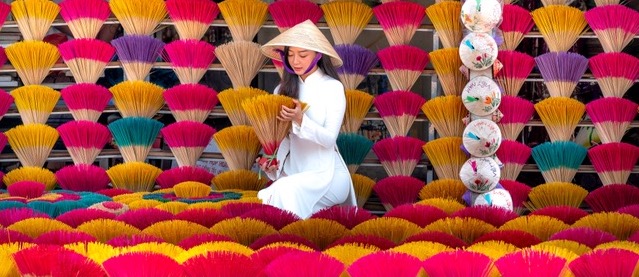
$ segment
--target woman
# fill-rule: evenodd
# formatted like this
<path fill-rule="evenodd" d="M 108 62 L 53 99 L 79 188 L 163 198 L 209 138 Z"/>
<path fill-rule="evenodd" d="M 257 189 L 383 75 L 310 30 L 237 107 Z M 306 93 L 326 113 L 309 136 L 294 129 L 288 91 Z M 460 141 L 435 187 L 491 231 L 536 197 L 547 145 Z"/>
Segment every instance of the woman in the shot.
<path fill-rule="evenodd" d="M 335 205 L 356 205 L 356 199 L 349 172 L 337 149 L 336 142 L 344 116 L 346 104 L 344 89 L 332 64 L 340 66 L 342 61 L 323 34 L 311 21 L 307 20 L 282 33 L 262 47 L 262 52 L 270 58 L 284 62 L 285 70 L 279 86 L 275 88 L 275 93 L 295 98 L 295 108 L 283 107 L 277 119 L 284 121 L 290 121 L 292 125 L 291 131 L 281 144 L 277 153 L 278 165 L 267 167 L 265 163 L 259 165 L 271 180 L 275 180 L 271 186 L 258 192 L 258 197 L 265 203 L 294 213 L 303 218 L 307 218 L 321 209 Z M 300 101 L 308 104 L 308 108 L 304 113 L 301 108 Z"/>

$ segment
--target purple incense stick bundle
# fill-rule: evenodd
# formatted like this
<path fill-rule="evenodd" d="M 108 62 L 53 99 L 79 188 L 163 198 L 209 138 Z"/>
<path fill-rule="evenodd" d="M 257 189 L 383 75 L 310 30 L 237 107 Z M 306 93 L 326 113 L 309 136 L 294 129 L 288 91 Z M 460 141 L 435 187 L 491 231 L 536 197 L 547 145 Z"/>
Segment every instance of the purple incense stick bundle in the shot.
<path fill-rule="evenodd" d="M 117 56 L 121 62 L 126 75 L 127 79 L 133 81 L 144 80 L 149 73 L 154 63 L 158 58 L 165 44 L 161 41 L 155 38 L 149 36 L 127 35 L 113 40 L 111 43 L 116 49 Z"/>
<path fill-rule="evenodd" d="M 551 52 L 539 56 L 535 58 L 536 63 L 547 87 L 551 97 L 570 97 L 572 94 L 577 84 L 588 67 L 588 59 L 581 55 L 575 53 L 565 52 Z"/>
<path fill-rule="evenodd" d="M 356 89 L 358 85 L 362 82 L 369 72 L 378 62 L 376 54 L 368 49 L 358 45 L 347 45 L 343 44 L 341 45 L 336 45 L 335 50 L 343 61 L 343 65 L 339 68 L 337 70 L 340 79 L 344 84 L 346 90 Z"/>

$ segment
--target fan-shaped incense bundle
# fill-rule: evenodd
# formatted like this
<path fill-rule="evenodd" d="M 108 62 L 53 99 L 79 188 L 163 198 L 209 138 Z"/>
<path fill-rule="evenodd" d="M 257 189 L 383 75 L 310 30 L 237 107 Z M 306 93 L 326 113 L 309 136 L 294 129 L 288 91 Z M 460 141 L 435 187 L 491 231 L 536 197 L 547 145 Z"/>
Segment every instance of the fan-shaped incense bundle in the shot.
<path fill-rule="evenodd" d="M 610 5 L 618 5 L 624 3 L 620 0 L 594 0 L 595 3 L 597 7 L 600 7 Z"/>
<path fill-rule="evenodd" d="M 438 198 L 456 200 L 454 201 L 462 202 L 462 195 L 468 190 L 460 180 L 448 179 L 439 179 L 431 182 L 426 185 L 420 192 L 419 196 L 421 200 L 428 199 Z"/>
<path fill-rule="evenodd" d="M 447 218 L 441 219 L 425 227 L 425 231 L 438 231 L 451 234 L 461 239 L 468 244 L 478 241 L 477 239 L 490 232 L 495 231 L 495 227 L 481 220 L 473 218 L 460 218 L 457 217 L 453 218 Z"/>
<path fill-rule="evenodd" d="M 219 8 L 216 2 L 208 0 L 168 0 L 166 3 L 168 14 L 174 24 L 179 36 L 183 40 L 200 40 L 207 31 L 212 23 L 219 13 Z"/>
<path fill-rule="evenodd" d="M 525 184 L 512 180 L 500 179 L 500 185 L 510 193 L 512 199 L 515 212 L 521 215 L 526 209 L 524 206 L 525 201 L 528 199 L 528 195 L 531 190 L 531 188 Z"/>
<path fill-rule="evenodd" d="M 39 167 L 22 167 L 20 168 L 14 169 L 8 172 L 2 179 L 3 183 L 7 185 L 7 187 L 13 184 L 18 182 L 29 181 L 45 184 L 47 190 L 54 190 L 56 182 L 56 177 L 53 172 L 52 172 L 47 169 Z"/>
<path fill-rule="evenodd" d="M 251 169 L 261 148 L 260 142 L 252 127 L 243 125 L 237 125 L 225 128 L 213 135 L 214 138 L 230 170 Z"/>
<path fill-rule="evenodd" d="M 112 134 L 116 144 L 125 162 L 143 162 L 146 158 L 161 129 L 164 125 L 158 121 L 146 118 L 138 117 L 129 117 L 125 118 L 119 119 L 109 124 L 108 127 Z"/>
<path fill-rule="evenodd" d="M 503 6 L 502 21 L 498 28 L 503 32 L 504 42 L 498 47 L 503 50 L 515 50 L 521 42 L 526 34 L 535 26 L 529 11 L 517 5 L 508 4 Z"/>
<path fill-rule="evenodd" d="M 74 38 L 79 39 L 85 38 L 88 39 L 96 38 L 102 26 L 111 13 L 108 2 L 104 0 L 65 0 L 59 3 L 60 9 L 60 15 L 67 24 Z"/>
<path fill-rule="evenodd" d="M 577 84 L 585 72 L 588 66 L 588 59 L 581 55 L 575 53 L 551 52 L 539 56 L 535 58 L 536 63 L 540 71 L 551 97 L 570 97 L 572 94 Z"/>
<path fill-rule="evenodd" d="M 466 162 L 467 157 L 461 149 L 462 143 L 462 137 L 443 137 L 428 142 L 423 146 L 423 150 L 434 169 L 437 175 L 441 179 L 459 179 L 459 172 L 462 166 Z"/>
<path fill-rule="evenodd" d="M 429 275 L 430 276 L 437 276 L 451 274 L 459 276 L 489 276 L 492 267 L 491 258 L 483 254 L 464 250 L 458 250 L 454 251 L 449 251 L 438 254 L 428 259 L 424 263 L 424 268 Z M 453 265 L 462 263 L 465 265 L 457 267 Z"/>
<path fill-rule="evenodd" d="M 513 51 L 499 51 L 498 57 L 499 61 L 503 64 L 503 68 L 495 76 L 495 80 L 503 89 L 505 95 L 512 96 L 517 96 L 526 79 L 527 79 L 535 65 L 535 61 L 534 58 L 524 53 Z"/>
<path fill-rule="evenodd" d="M 544 251 L 524 249 L 523 250 L 508 254 L 502 257 L 495 262 L 495 265 L 501 274 L 506 277 L 513 276 L 535 276 L 538 274 L 544 274 L 544 276 L 560 276 L 562 272 L 564 272 L 566 265 L 566 260 L 556 255 Z"/>
<path fill-rule="evenodd" d="M 166 54 L 164 59 L 170 62 L 173 70 L 182 84 L 197 84 L 204 75 L 213 61 L 215 60 L 215 47 L 212 45 L 204 41 L 188 40 L 178 40 L 165 45 L 164 50 Z"/>
<path fill-rule="evenodd" d="M 534 105 L 529 101 L 520 97 L 510 96 L 502 96 L 501 103 L 498 109 L 502 112 L 503 116 L 499 122 L 497 123 L 500 128 L 503 138 L 507 140 L 516 140 L 519 136 L 526 124 L 532 117 L 535 110 Z"/>
<path fill-rule="evenodd" d="M 600 87 L 604 97 L 613 97 L 622 98 L 627 91 L 633 86 L 635 81 L 639 75 L 639 59 L 631 55 L 624 53 L 601 53 L 590 58 L 589 62 L 589 66 Z"/>
<path fill-rule="evenodd" d="M 379 197 L 386 210 L 389 211 L 396 207 L 406 204 L 413 204 L 418 198 L 419 193 L 424 186 L 424 182 L 416 178 L 408 176 L 399 176 L 393 176 L 387 177 L 377 182 L 373 188 L 373 189 Z"/>
<path fill-rule="evenodd" d="M 621 52 L 632 40 L 639 31 L 639 12 L 623 5 L 608 5 L 606 6 L 596 7 L 585 12 L 584 16 L 590 27 L 597 36 L 605 53 L 617 52 Z"/>
<path fill-rule="evenodd" d="M 377 142 L 373 145 L 372 149 L 378 157 L 388 176 L 411 176 L 413 171 L 420 160 L 423 153 L 421 148 L 425 143 L 417 138 L 401 136 L 383 139 Z"/>
<path fill-rule="evenodd" d="M 264 95 L 268 95 L 269 93 L 263 90 L 255 88 L 249 87 L 242 87 L 235 89 L 228 89 L 223 91 L 218 94 L 218 98 L 229 118 L 229 119 L 234 126 L 241 125 L 250 125 L 246 113 L 242 107 L 242 102 L 246 100 L 257 96 Z"/>
<path fill-rule="evenodd" d="M 394 90 L 410 90 L 411 88 L 422 73 L 429 61 L 429 53 L 417 47 L 406 45 L 394 45 L 380 50 L 377 54 L 382 66 L 384 69 L 389 79 L 391 86 Z"/>
<path fill-rule="evenodd" d="M 143 80 L 146 78 L 154 64 L 158 58 L 165 44 L 158 39 L 149 36 L 141 35 L 125 35 L 125 36 L 112 40 L 111 44 L 115 47 L 117 55 L 128 80 Z"/>
<path fill-rule="evenodd" d="M 95 192 L 107 188 L 110 181 L 108 176 L 105 170 L 97 166 L 88 164 L 80 164 L 76 165 L 66 166 L 56 172 L 55 176 L 62 189 L 77 191 L 88 191 Z"/>
<path fill-rule="evenodd" d="M 49 71 L 58 60 L 60 56 L 57 47 L 49 43 L 40 41 L 23 41 L 11 44 L 6 49 L 7 56 L 11 64 L 16 70 L 22 82 L 26 85 L 36 85 L 41 84 L 45 77 L 48 75 Z M 33 0 L 37 2 L 41 0 Z"/>
<path fill-rule="evenodd" d="M 328 25 L 335 45 L 346 44 L 354 44 L 357 38 L 372 18 L 373 16 L 372 8 L 363 3 L 354 1 L 333 1 L 331 2 L 325 3 L 320 6 L 324 13 L 324 18 Z"/>
<path fill-rule="evenodd" d="M 56 105 L 60 97 L 60 92 L 57 91 L 49 87 L 38 85 L 28 85 L 17 88 L 10 93 L 13 97 L 17 108 L 23 123 L 26 124 L 34 124 L 36 123 L 45 124 Z"/>
<path fill-rule="evenodd" d="M 0 121 L 8 111 L 8 110 L 14 102 L 14 99 L 10 94 L 3 90 L 0 90 Z"/>
<path fill-rule="evenodd" d="M 226 0 L 218 4 L 218 6 L 223 17 L 228 26 L 234 41 L 242 41 L 251 42 L 265 21 L 268 14 L 268 4 L 259 0 Z"/>
<path fill-rule="evenodd" d="M 4 47 L 0 47 L 0 66 L 1 66 L 5 65 L 8 60 L 8 58 L 5 51 Z M 0 27 L 1 29 L 1 25 Z"/>
<path fill-rule="evenodd" d="M 113 166 L 106 173 L 108 174 L 112 184 L 116 188 L 123 188 L 131 191 L 138 192 L 150 191 L 153 187 L 157 177 L 162 171 L 158 168 L 149 164 L 141 162 L 127 162 Z"/>
<path fill-rule="evenodd" d="M 45 185 L 41 183 L 37 182 L 29 181 L 23 181 L 17 182 L 12 184 L 11 186 L 7 187 L 7 191 L 9 196 L 30 199 L 41 197 L 45 191 Z"/>
<path fill-rule="evenodd" d="M 353 183 L 357 200 L 357 204 L 359 208 L 362 208 L 369 198 L 372 192 L 372 190 L 375 184 L 374 180 L 366 176 L 358 174 L 352 173 L 351 172 L 351 176 Z"/>
<path fill-rule="evenodd" d="M 527 216 L 521 216 L 508 222 L 499 228 L 502 230 L 519 230 L 527 232 L 535 236 L 543 241 L 547 240 L 552 235 L 560 231 L 567 229 L 570 226 L 555 218 L 547 216 L 533 215 Z"/>
<path fill-rule="evenodd" d="M 462 119 L 468 115 L 468 111 L 464 106 L 461 97 L 452 95 L 447 96 L 441 96 L 433 98 L 422 105 L 421 109 L 435 129 L 441 137 L 461 137 L 465 127 L 463 123 Z"/>
<path fill-rule="evenodd" d="M 111 10 L 122 26 L 127 34 L 132 35 L 139 35 L 146 36 L 150 35 L 154 32 L 157 25 L 166 17 L 167 13 L 165 1 L 159 0 L 110 0 L 109 3 Z"/>
<path fill-rule="evenodd" d="M 97 122 L 105 107 L 112 98 L 111 92 L 107 89 L 99 85 L 91 84 L 76 84 L 67 87 L 61 90 L 60 94 L 70 112 L 75 120 L 83 120 Z"/>
<path fill-rule="evenodd" d="M 178 85 L 164 91 L 163 96 L 176 121 L 185 121 L 204 122 L 209 115 L 211 111 L 218 103 L 217 92 L 211 88 L 200 84 L 186 84 L 184 85 Z"/>
<path fill-rule="evenodd" d="M 405 45 L 409 44 L 415 33 L 417 28 L 419 28 L 425 15 L 424 8 L 419 4 L 412 2 L 397 1 L 397 2 L 384 3 L 373 8 L 373 13 L 378 20 L 390 45 Z"/>
<path fill-rule="evenodd" d="M 639 254 L 629 250 L 611 248 L 613 249 L 604 249 L 594 250 L 572 261 L 568 264 L 571 272 L 577 276 L 601 276 L 613 272 L 622 276 L 631 276 L 635 274 L 637 261 L 639 261 Z"/>
<path fill-rule="evenodd" d="M 583 11 L 576 8 L 563 5 L 552 5 L 536 9 L 530 13 L 535 23 L 543 37 L 551 52 L 555 52 L 568 51 L 576 42 L 587 26 Z"/>
<path fill-rule="evenodd" d="M 617 211 L 621 212 L 623 207 L 636 206 L 639 202 L 639 188 L 631 185 L 623 184 L 609 184 L 598 188 L 589 193 L 585 200 L 588 206 L 592 208 L 594 212 L 608 212 Z"/>
<path fill-rule="evenodd" d="M 460 19 L 461 15 L 461 3 L 457 1 L 443 1 L 428 7 L 425 11 L 432 23 L 439 37 L 444 48 L 449 48 L 458 47 L 460 44 L 462 39 L 463 29 L 462 23 Z"/>
<path fill-rule="evenodd" d="M 7 17 L 11 11 L 11 5 L 8 4 L 3 2 L 4 3 L 0 4 L 0 28 L 3 26 L 7 18 Z"/>
<path fill-rule="evenodd" d="M 269 94 L 257 96 L 246 100 L 242 102 L 242 106 L 251 125 L 254 129 L 264 150 L 265 155 L 271 157 L 269 161 L 269 166 L 274 159 L 281 142 L 288 133 L 291 127 L 291 123 L 278 120 L 277 118 L 282 106 L 293 108 L 294 104 L 292 98 L 286 96 Z M 277 164 L 276 159 L 272 165 Z M 304 103 L 302 109 L 304 111 Z"/>
<path fill-rule="evenodd" d="M 503 167 L 501 169 L 501 179 L 512 180 L 516 180 L 524 165 L 525 165 L 531 154 L 532 149 L 525 144 L 516 141 L 508 140 L 503 140 L 500 145 L 498 150 L 497 150 L 496 154 L 499 159 L 503 164 Z"/>
<path fill-rule="evenodd" d="M 213 128 L 203 123 L 188 121 L 181 121 L 169 125 L 163 128 L 161 131 L 162 136 L 176 159 L 178 166 L 195 166 L 197 161 L 211 140 L 216 130 Z"/>
<path fill-rule="evenodd" d="M 192 257 L 184 262 L 182 265 L 187 276 L 205 276 L 210 273 L 211 268 L 216 268 L 216 274 L 225 274 L 229 276 L 255 276 L 262 272 L 261 264 L 253 261 L 252 257 L 237 253 L 222 251 L 214 251 Z"/>
<path fill-rule="evenodd" d="M 284 64 L 280 61 L 274 59 L 270 59 L 278 74 L 281 79 L 283 76 L 284 68 Z"/>
<path fill-rule="evenodd" d="M 627 99 L 619 98 L 603 98 L 592 101 L 586 105 L 586 109 L 588 116 L 592 121 L 599 137 L 603 143 L 607 143 L 620 142 L 628 129 L 629 125 L 637 115 L 637 109 L 639 105 Z"/>
<path fill-rule="evenodd" d="M 164 104 L 163 94 L 164 90 L 162 87 L 145 81 L 124 81 L 114 86 L 109 89 L 112 94 L 116 106 L 123 117 L 141 117 L 152 118 L 161 108 Z"/>
<path fill-rule="evenodd" d="M 378 95 L 375 99 L 374 103 L 387 128 L 392 136 L 406 136 L 411 128 L 414 121 L 422 106 L 426 101 L 424 98 L 417 94 L 409 91 L 391 91 Z"/>
<path fill-rule="evenodd" d="M 156 181 L 162 190 L 163 189 L 170 188 L 179 183 L 187 181 L 194 181 L 207 184 L 211 182 L 211 181 L 214 176 L 203 168 L 195 167 L 178 167 L 163 171 L 157 178 Z"/>
<path fill-rule="evenodd" d="M 348 267 L 348 276 L 354 277 L 375 276 L 389 276 L 399 274 L 395 276 L 419 276 L 422 274 L 421 261 L 415 257 L 407 254 L 382 251 L 372 253 L 354 261 L 352 265 Z"/>
<path fill-rule="evenodd" d="M 549 216 L 558 219 L 563 222 L 567 224 L 572 224 L 578 220 L 588 215 L 588 213 L 581 209 L 576 207 L 566 206 L 547 206 L 547 207 L 539 209 L 533 211 L 528 215 L 538 215 Z M 560 232 L 553 235 L 553 237 L 558 234 L 562 235 Z M 599 236 L 599 240 L 603 239 L 602 236 Z M 569 229 L 562 231 L 563 232 L 569 230 Z"/>
<path fill-rule="evenodd" d="M 537 102 L 534 107 L 545 126 L 551 140 L 552 141 L 568 141 L 572 136 L 577 125 L 583 116 L 585 109 L 585 105 L 582 103 L 574 99 L 565 97 L 553 97 Z"/>
<path fill-rule="evenodd" d="M 259 70 L 265 63 L 267 58 L 261 52 L 259 44 L 249 41 L 232 41 L 218 46 L 215 50 L 215 54 L 228 74 L 235 89 L 242 87 L 246 87 L 250 86 L 251 82 Z M 231 0 L 234 1 L 244 1 L 242 0 Z"/>
<path fill-rule="evenodd" d="M 89 121 L 70 121 L 59 126 L 57 129 L 64 144 L 72 159 L 75 164 L 92 164 L 103 148 L 111 139 L 111 135 L 108 129 L 102 124 Z"/>
<path fill-rule="evenodd" d="M 468 78 L 464 76 L 460 70 L 462 63 L 459 53 L 458 48 L 446 48 L 444 49 L 440 49 L 430 52 L 429 56 L 435 71 L 440 81 L 444 95 L 448 96 L 453 95 L 460 96 L 463 90 L 463 89 L 468 81 Z"/>
<path fill-rule="evenodd" d="M 261 180 L 256 172 L 248 170 L 241 169 L 237 170 L 233 170 L 224 172 L 219 174 L 213 178 L 212 183 L 215 189 L 220 190 L 229 190 L 233 189 L 246 190 L 250 190 L 257 191 L 262 189 L 266 184 L 267 180 L 263 178 Z"/>
<path fill-rule="evenodd" d="M 116 276 L 132 274 L 138 276 L 155 276 L 159 275 L 176 276 L 185 276 L 185 273 L 181 265 L 173 259 L 164 254 L 145 252 L 133 252 L 129 253 L 121 254 L 108 259 L 103 263 L 104 271 L 110 276 Z"/>
<path fill-rule="evenodd" d="M 283 32 L 294 26 L 307 20 L 311 20 L 313 23 L 317 23 L 319 19 L 323 16 L 323 10 L 315 3 L 308 0 L 281 0 L 272 2 L 268 6 L 268 11 L 280 32 Z"/>
<path fill-rule="evenodd" d="M 42 41 L 60 11 L 60 7 L 54 1 L 34 0 L 17 0 L 11 3 L 11 11 L 21 33 L 25 41 Z"/>
<path fill-rule="evenodd" d="M 551 182 L 537 186 L 531 190 L 529 197 L 530 201 L 525 205 L 531 210 L 535 210 L 547 207 L 556 206 L 560 206 L 579 207 L 588 194 L 588 191 L 577 185 L 565 182 Z"/>
<path fill-rule="evenodd" d="M 369 139 L 361 135 L 354 133 L 340 133 L 338 137 L 336 142 L 340 153 L 346 164 L 351 174 L 354 174 L 367 155 L 370 151 L 374 143 Z"/>
<path fill-rule="evenodd" d="M 338 276 L 345 271 L 345 267 L 343 263 L 336 259 L 326 254 L 319 252 L 303 252 L 285 254 L 268 264 L 263 271 L 270 276 L 278 276 L 285 277 L 300 276 L 297 274 L 305 275 L 328 276 Z M 291 270 L 290 264 L 304 264 L 304 267 Z"/>
<path fill-rule="evenodd" d="M 351 133 L 357 133 L 365 117 L 368 113 L 372 105 L 374 100 L 373 96 L 365 92 L 357 90 L 346 90 L 345 94 L 346 96 L 346 109 L 342 127 L 341 130 L 342 132 Z"/>
<path fill-rule="evenodd" d="M 210 185 L 198 182 L 190 181 L 186 181 L 188 182 L 183 182 L 178 184 L 173 187 L 175 193 L 177 197 L 184 198 L 200 198 L 208 196 L 211 191 Z"/>
<path fill-rule="evenodd" d="M 100 40 L 94 39 L 76 39 L 61 44 L 59 47 L 60 55 L 69 68 L 75 79 L 76 83 L 95 83 L 101 76 L 108 62 L 110 62 L 115 53 L 115 48 L 109 44 Z"/>
<path fill-rule="evenodd" d="M 548 142 L 538 145 L 532 149 L 532 156 L 537 164 L 546 182 L 571 182 L 584 159 L 586 157 L 587 151 L 584 147 L 573 142 L 567 141 L 557 141 L 553 142 Z"/>
<path fill-rule="evenodd" d="M 5 148 L 8 142 L 8 138 L 7 137 L 4 133 L 0 132 L 0 153 Z M 0 176 L 0 180 L 2 176 L 2 174 L 1 173 Z"/>
<path fill-rule="evenodd" d="M 82 276 L 93 277 L 104 276 L 105 272 L 99 264 L 92 260 L 74 251 L 58 245 L 49 245 L 43 244 L 21 250 L 12 255 L 17 268 L 22 275 L 29 276 L 54 275 L 67 276 L 76 274 Z M 32 260 L 37 256 L 38 262 Z"/>
<path fill-rule="evenodd" d="M 620 184 L 625 184 L 627 181 L 634 166 L 636 166 L 639 159 L 639 148 L 636 146 L 631 144 L 618 142 L 614 142 L 596 146 L 588 150 L 588 156 L 601 180 L 602 180 L 603 185 Z"/>
<path fill-rule="evenodd" d="M 28 124 L 26 125 L 19 125 L 5 132 L 8 139 L 9 144 L 24 167 L 42 167 L 46 161 L 53 147 L 59 136 L 58 132 L 53 128 L 44 124 Z"/>
<path fill-rule="evenodd" d="M 358 45 L 355 44 L 351 45 L 336 45 L 335 50 L 343 61 L 343 65 L 336 70 L 346 90 L 355 90 L 361 82 L 365 79 L 371 69 L 376 66 L 377 62 L 378 62 L 377 55 L 370 50 Z"/>

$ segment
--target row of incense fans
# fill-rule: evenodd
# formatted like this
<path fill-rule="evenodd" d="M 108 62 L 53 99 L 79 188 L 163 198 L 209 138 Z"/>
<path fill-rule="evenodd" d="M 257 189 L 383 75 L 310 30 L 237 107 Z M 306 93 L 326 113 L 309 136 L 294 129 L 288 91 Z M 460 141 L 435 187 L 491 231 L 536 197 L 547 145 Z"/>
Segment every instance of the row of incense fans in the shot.
<path fill-rule="evenodd" d="M 639 226 L 637 198 L 617 211 L 588 213 L 573 207 L 553 207 L 536 210 L 532 215 L 520 216 L 511 211 L 487 206 L 467 207 L 453 200 L 444 204 L 433 202 L 404 205 L 380 217 L 354 207 L 335 206 L 318 212 L 303 220 L 288 212 L 268 205 L 244 202 L 191 204 L 172 202 L 159 204 L 145 198 L 145 193 L 112 194 L 112 198 L 96 193 L 85 193 L 77 208 L 64 210 L 44 209 L 45 205 L 20 206 L 0 210 L 0 272 L 1 276 L 54 275 L 105 276 L 104 270 L 113 276 L 255 276 L 265 267 L 270 276 L 300 276 L 300 269 L 290 270 L 290 264 L 301 263 L 312 269 L 307 276 L 341 276 L 346 268 L 350 276 L 425 276 L 417 273 L 423 266 L 431 276 L 487 276 L 563 276 L 571 273 L 577 276 L 633 276 L 639 257 Z M 101 206 L 81 207 L 86 203 L 91 203 L 102 198 Z M 531 268 L 529 274 L 522 274 L 522 269 Z M 32 256 L 40 257 L 38 264 L 33 262 Z M 303 255 L 295 259 L 286 254 Z M 271 271 L 282 266 L 282 271 Z M 146 201 L 152 205 L 141 206 Z"/>
<path fill-rule="evenodd" d="M 337 206 L 318 212 L 309 219 L 302 220 L 287 212 L 268 205 L 229 204 L 217 209 L 190 209 L 193 205 L 168 211 L 158 207 L 126 210 L 120 203 L 111 202 L 110 209 L 77 209 L 52 217 L 35 209 L 17 208 L 0 211 L 0 221 L 6 228 L 0 229 L 0 273 L 4 276 L 68 276 L 76 274 L 83 276 L 262 276 L 346 276 L 427 276 L 560 276 L 573 275 L 578 277 L 633 276 L 639 257 L 637 206 L 622 212 L 582 213 L 573 215 L 571 219 L 540 215 L 518 216 L 510 211 L 488 207 L 460 207 L 449 213 L 430 205 L 409 205 L 378 218 L 364 210 Z M 303 263 L 303 268 L 291 267 Z"/>

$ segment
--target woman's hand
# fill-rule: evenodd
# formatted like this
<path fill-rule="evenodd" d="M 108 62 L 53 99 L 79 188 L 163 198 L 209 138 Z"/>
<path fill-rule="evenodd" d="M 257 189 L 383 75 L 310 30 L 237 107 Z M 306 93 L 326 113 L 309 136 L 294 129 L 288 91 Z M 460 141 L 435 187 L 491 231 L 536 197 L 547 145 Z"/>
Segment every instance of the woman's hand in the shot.
<path fill-rule="evenodd" d="M 255 161 L 258 165 L 262 171 L 268 174 L 275 173 L 278 169 L 278 163 L 275 161 L 271 162 L 269 166 L 266 165 L 269 164 L 268 159 L 262 157 L 258 157 Z"/>
<path fill-rule="evenodd" d="M 295 122 L 299 125 L 301 125 L 303 117 L 302 107 L 301 103 L 297 100 L 294 99 L 293 102 L 296 106 L 293 108 L 289 108 L 285 106 L 282 106 L 280 113 L 277 118 L 282 121 L 291 121 Z"/>

